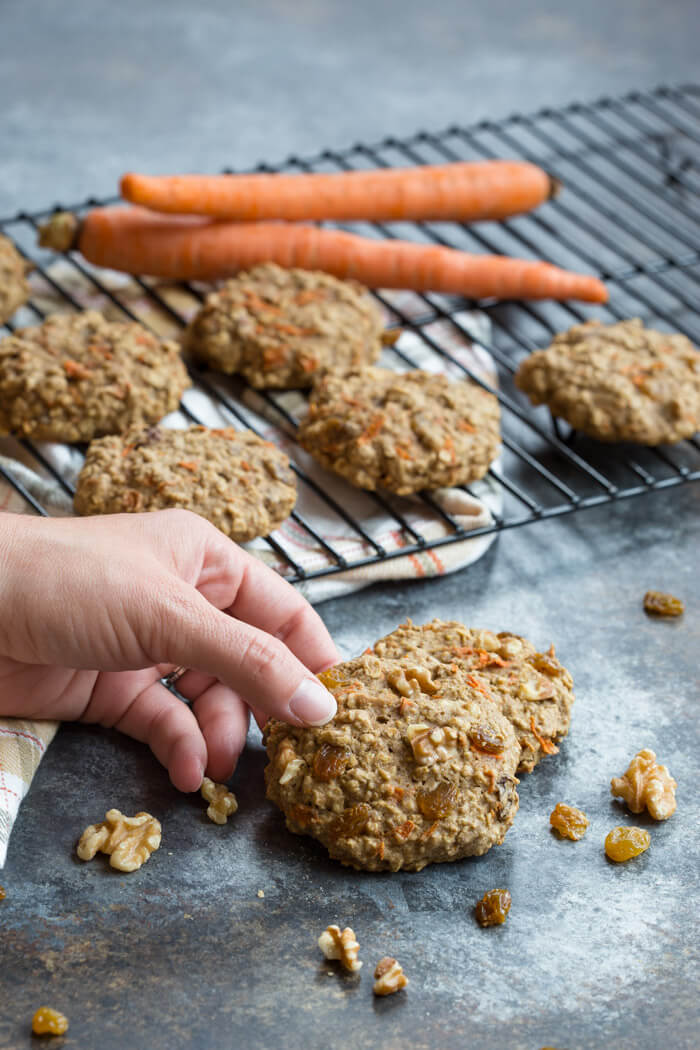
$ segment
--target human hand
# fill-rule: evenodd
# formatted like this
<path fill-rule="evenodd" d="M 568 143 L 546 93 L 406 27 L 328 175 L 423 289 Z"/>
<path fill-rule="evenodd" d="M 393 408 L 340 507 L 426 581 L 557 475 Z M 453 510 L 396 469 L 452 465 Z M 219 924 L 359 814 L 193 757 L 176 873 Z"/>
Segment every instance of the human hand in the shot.
<path fill-rule="evenodd" d="M 180 791 L 198 790 L 204 773 L 219 781 L 230 777 L 245 741 L 251 708 L 261 724 L 270 715 L 295 725 L 325 723 L 336 713 L 335 700 L 314 675 L 340 659 L 321 618 L 293 587 L 199 516 L 186 511 L 168 510 L 146 514 L 67 519 L 44 519 L 8 514 L 0 515 L 0 715 L 82 721 L 114 727 L 149 745 Z M 178 680 L 177 688 L 192 704 L 190 709 L 160 684 L 159 679 L 180 664 L 190 669 Z"/>

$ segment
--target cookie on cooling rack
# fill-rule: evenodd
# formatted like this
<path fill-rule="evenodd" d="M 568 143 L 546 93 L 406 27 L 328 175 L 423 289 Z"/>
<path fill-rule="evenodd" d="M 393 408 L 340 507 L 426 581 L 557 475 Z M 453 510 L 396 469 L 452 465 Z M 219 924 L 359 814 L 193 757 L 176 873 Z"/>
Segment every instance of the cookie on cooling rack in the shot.
<path fill-rule="evenodd" d="M 554 656 L 553 646 L 547 653 L 539 653 L 529 641 L 517 635 L 470 629 L 458 622 L 435 620 L 422 626 L 413 625 L 410 620 L 373 645 L 373 652 L 381 658 L 412 658 L 419 661 L 426 654 L 449 666 L 454 666 L 471 678 L 474 688 L 491 699 L 512 725 L 522 749 L 517 772 L 530 772 L 544 755 L 557 752 L 556 743 L 568 733 L 571 711 L 574 700 L 572 677 Z"/>
<path fill-rule="evenodd" d="M 268 262 L 240 274 L 211 293 L 184 333 L 182 346 L 194 357 L 225 373 L 241 373 L 254 388 L 292 389 L 310 386 L 316 374 L 325 367 L 347 367 L 375 361 L 380 354 L 383 320 L 379 309 L 363 286 L 319 272 L 284 268 Z"/>
<path fill-rule="evenodd" d="M 324 466 L 358 487 L 371 490 L 381 487 L 400 495 L 466 483 L 482 477 L 497 454 L 500 442 L 498 400 L 471 381 L 455 381 L 443 375 L 418 370 L 402 373 L 371 366 L 344 371 L 330 371 L 318 379 L 310 396 L 309 414 L 299 427 L 299 443 Z"/>
<path fill-rule="evenodd" d="M 286 454 L 251 431 L 239 431 L 232 428 L 213 430 L 197 425 L 184 430 L 134 426 L 123 434 L 104 437 L 91 443 L 77 485 L 74 508 L 81 514 L 95 514 L 148 511 L 176 507 L 191 510 L 206 518 L 234 541 L 243 542 L 270 532 L 287 518 L 296 503 L 295 479 Z"/>
<path fill-rule="evenodd" d="M 13 244 L 7 237 L 0 235 L 0 324 L 4 323 L 11 318 L 15 311 L 27 300 L 30 290 L 26 277 L 28 266 Z"/>
<path fill-rule="evenodd" d="M 94 310 L 76 314 L 51 316 L 41 325 L 22 329 L 0 342 L 0 432 L 15 432 L 23 436 L 46 441 L 83 442 L 105 434 L 116 433 L 137 422 L 156 422 L 178 406 L 180 397 L 190 383 L 176 343 L 159 339 L 137 323 L 110 322 Z"/>
<path fill-rule="evenodd" d="M 318 676 L 335 695 L 339 711 L 331 722 L 319 728 L 296 728 L 274 720 L 267 723 L 264 736 L 270 762 L 265 772 L 268 797 L 283 810 L 289 830 L 316 838 L 342 863 L 366 870 L 420 870 L 428 864 L 482 854 L 502 841 L 518 809 L 515 772 L 520 751 L 511 723 L 456 669 L 419 652 L 395 661 L 369 654 L 336 666 Z"/>
<path fill-rule="evenodd" d="M 535 405 L 546 404 L 554 414 L 589 436 L 605 442 L 630 441 L 649 446 L 676 442 L 694 435 L 700 427 L 700 354 L 685 336 L 646 329 L 638 318 L 607 325 L 592 320 L 555 336 L 550 348 L 534 352 L 522 362 L 515 377 L 516 385 L 527 394 Z"/>

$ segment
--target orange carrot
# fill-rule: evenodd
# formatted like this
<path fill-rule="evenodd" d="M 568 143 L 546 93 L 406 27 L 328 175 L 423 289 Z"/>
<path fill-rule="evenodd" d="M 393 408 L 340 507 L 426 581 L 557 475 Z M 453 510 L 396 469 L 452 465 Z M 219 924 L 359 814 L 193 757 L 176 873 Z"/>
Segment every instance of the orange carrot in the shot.
<path fill-rule="evenodd" d="M 340 172 L 334 173 L 152 176 L 133 173 L 124 174 L 119 185 L 124 199 L 159 212 L 190 214 L 242 221 L 279 219 L 288 221 L 333 219 L 338 220 L 450 220 L 469 221 L 501 218 L 531 210 L 557 192 L 559 184 L 540 168 L 527 162 L 495 160 L 482 162 L 458 162 L 441 165 Z"/>
<path fill-rule="evenodd" d="M 374 240 L 349 233 L 296 224 L 214 222 L 190 216 L 166 217 L 137 208 L 112 207 L 96 209 L 77 222 L 69 213 L 57 213 L 42 231 L 40 244 L 59 250 L 78 249 L 88 261 L 106 268 L 176 280 L 212 280 L 224 278 L 262 262 L 271 261 L 283 266 L 322 270 L 342 278 L 353 278 L 373 288 L 399 288 L 460 294 L 471 298 L 526 299 L 578 299 L 600 303 L 607 300 L 607 289 L 597 278 L 569 272 L 544 262 L 513 259 L 500 256 L 476 256 L 445 247 L 401 241 Z"/>

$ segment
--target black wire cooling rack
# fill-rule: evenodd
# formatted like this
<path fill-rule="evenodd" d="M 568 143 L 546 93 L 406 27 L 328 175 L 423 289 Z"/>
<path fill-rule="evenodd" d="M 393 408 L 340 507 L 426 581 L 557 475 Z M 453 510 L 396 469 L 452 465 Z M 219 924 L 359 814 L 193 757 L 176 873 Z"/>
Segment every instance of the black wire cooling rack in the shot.
<path fill-rule="evenodd" d="M 444 535 L 427 539 L 410 521 L 413 503 L 385 493 L 366 494 L 367 506 L 390 520 L 397 543 L 389 549 L 348 508 L 349 501 L 332 495 L 299 465 L 294 466 L 300 488 L 307 488 L 356 543 L 357 554 L 348 558 L 299 511 L 292 515 L 297 531 L 320 553 L 321 565 L 311 570 L 300 565 L 278 532 L 265 539 L 281 573 L 293 581 L 328 575 L 457 542 L 467 537 L 503 530 L 700 479 L 700 443 L 697 436 L 678 445 L 653 448 L 599 444 L 574 433 L 542 409 L 533 409 L 511 380 L 522 356 L 549 343 L 551 335 L 592 316 L 608 321 L 637 316 L 654 327 L 682 332 L 700 345 L 700 200 L 700 86 L 688 85 L 639 92 L 461 127 L 362 144 L 304 159 L 292 156 L 279 166 L 259 165 L 258 171 L 327 171 L 504 157 L 524 158 L 540 165 L 565 185 L 561 195 L 530 214 L 499 223 L 355 224 L 354 229 L 372 236 L 400 237 L 463 249 L 547 259 L 563 267 L 601 275 L 611 291 L 606 307 L 585 308 L 573 303 L 470 303 L 452 296 L 376 293 L 389 316 L 389 325 L 414 333 L 423 349 L 472 376 L 444 332 L 472 340 L 490 353 L 498 368 L 503 440 L 502 466 L 491 472 L 491 482 L 503 495 L 503 508 L 490 525 L 469 533 L 427 493 L 421 496 L 423 512 L 441 522 Z M 41 286 L 60 301 L 61 308 L 81 308 L 66 276 L 68 266 L 102 303 L 126 318 L 141 320 L 131 301 L 101 273 L 72 255 L 59 272 L 54 256 L 36 248 L 37 224 L 55 209 L 0 220 L 0 228 L 34 264 L 38 292 L 28 303 L 26 324 L 43 319 L 47 309 Z M 194 385 L 215 399 L 225 417 L 240 426 L 252 424 L 241 383 L 192 367 Z M 134 278 L 141 295 L 172 321 L 184 324 L 184 314 L 154 281 Z M 44 447 L 22 440 L 24 454 L 72 495 L 72 485 L 53 464 Z M 292 433 L 297 421 L 281 395 L 263 394 L 266 410 L 278 420 L 280 436 Z M 0 465 L 0 473 L 38 514 L 48 512 L 9 467 Z M 490 318 L 491 336 L 478 336 L 466 311 L 474 307 Z M 400 343 L 387 351 L 410 368 L 417 363 Z M 205 288 L 182 284 L 179 289 L 196 303 L 202 300 Z M 78 212 L 110 201 L 90 199 L 77 205 L 60 205 Z M 181 406 L 188 420 L 199 421 L 189 402 Z"/>

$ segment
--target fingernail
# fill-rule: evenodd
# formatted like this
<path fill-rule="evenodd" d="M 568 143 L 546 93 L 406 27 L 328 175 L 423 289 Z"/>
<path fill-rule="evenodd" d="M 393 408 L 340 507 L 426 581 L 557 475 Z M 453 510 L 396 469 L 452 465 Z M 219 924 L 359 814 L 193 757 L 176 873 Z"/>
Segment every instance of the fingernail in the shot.
<path fill-rule="evenodd" d="M 289 707 L 291 714 L 305 724 L 313 726 L 319 726 L 328 722 L 337 713 L 337 704 L 331 693 L 315 679 L 304 678 L 289 701 Z"/>

